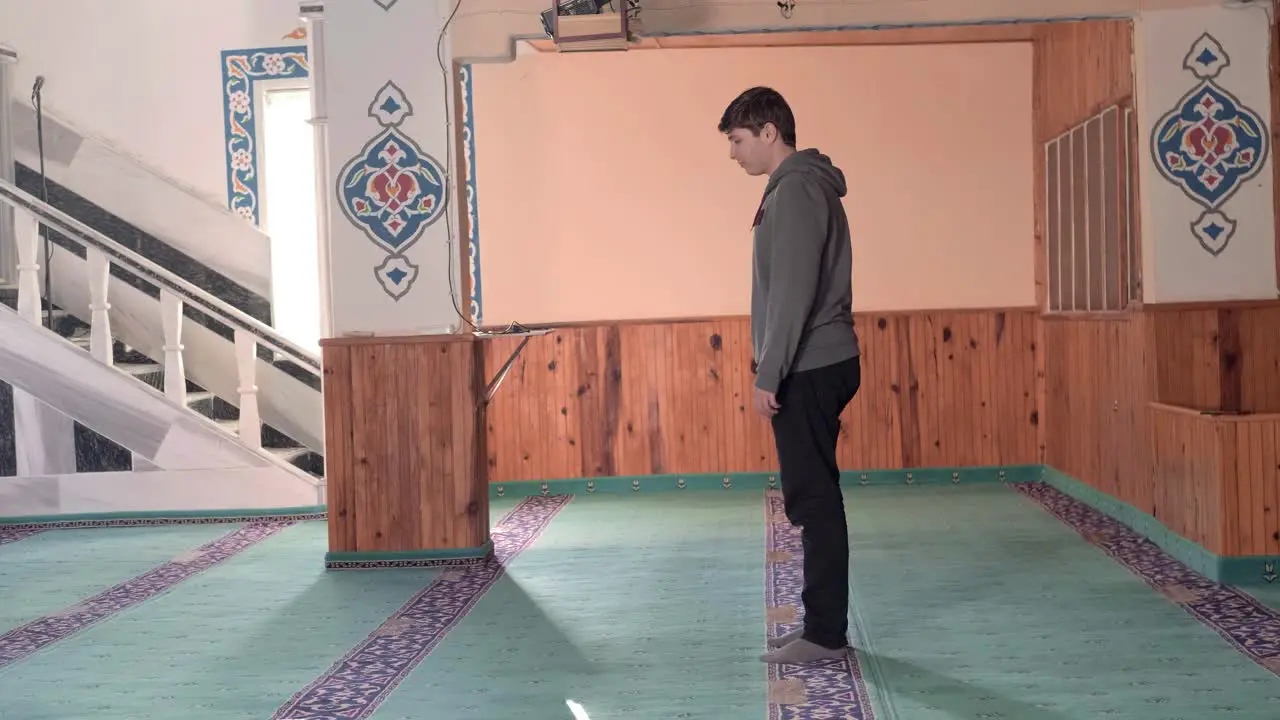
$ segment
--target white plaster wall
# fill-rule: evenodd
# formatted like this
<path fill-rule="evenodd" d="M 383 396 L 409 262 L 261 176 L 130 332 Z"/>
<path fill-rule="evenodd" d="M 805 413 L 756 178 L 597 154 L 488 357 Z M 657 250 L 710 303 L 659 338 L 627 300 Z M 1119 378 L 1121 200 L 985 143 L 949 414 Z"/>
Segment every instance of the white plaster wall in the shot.
<path fill-rule="evenodd" d="M 271 245 L 268 236 L 251 223 L 227 210 L 225 198 L 218 203 L 163 175 L 136 157 L 83 129 L 75 127 L 46 111 L 44 115 L 45 172 L 50 180 L 72 190 L 89 201 L 264 298 L 272 300 L 271 265 Z M 39 168 L 35 111 L 28 101 L 13 100 L 15 159 L 33 169 Z"/>
<path fill-rule="evenodd" d="M 297 0 L 221 0 L 212 3 L 145 0 L 106 2 L 99 0 L 0 0 L 0 42 L 10 43 L 21 58 L 15 70 L 14 98 L 28 103 L 35 76 L 45 76 L 44 108 L 109 142 L 217 204 L 226 205 L 226 181 L 220 53 L 224 50 L 304 43 L 299 40 L 282 41 L 282 37 L 301 25 Z"/>
<path fill-rule="evenodd" d="M 1258 171 L 1215 209 L 1235 223 L 1234 233 L 1216 256 L 1202 245 L 1190 227 L 1207 209 L 1159 171 L 1153 147 L 1153 130 L 1201 80 L 1183 66 L 1193 45 L 1206 33 L 1219 42 L 1230 61 L 1213 80 L 1259 117 L 1264 131 L 1271 127 L 1268 17 L 1262 8 L 1239 9 L 1207 7 L 1144 13 L 1135 21 L 1135 58 L 1140 161 L 1141 212 L 1145 302 L 1178 302 L 1276 298 L 1277 294 L 1272 164 L 1274 153 L 1268 132 L 1263 133 L 1266 156 Z"/>
<path fill-rule="evenodd" d="M 282 38 L 302 25 L 295 0 L 228 0 L 216 3 L 172 2 L 168 0 L 130 0 L 126 3 L 91 0 L 0 0 L 0 41 L 10 44 L 19 54 L 13 85 L 18 160 L 36 167 L 34 115 L 30 95 L 36 76 L 45 77 L 43 99 L 46 116 L 46 166 L 50 178 L 260 295 L 270 299 L 270 242 L 256 227 L 228 211 L 221 57 L 222 50 L 304 44 L 304 40 Z"/>
<path fill-rule="evenodd" d="M 1218 4 L 1222 0 L 1041 0 L 1032 3 L 1025 0 L 859 0 L 855 2 L 794 2 L 786 15 L 776 2 L 725 2 L 721 0 L 640 0 L 639 25 L 645 34 L 659 36 L 831 27 L 863 27 L 973 23 L 978 21 L 1070 18 L 1132 15 L 1141 11 Z M 511 38 L 537 38 L 546 37 L 538 14 L 551 6 L 547 0 L 465 0 L 451 27 L 455 57 L 464 62 L 509 61 L 516 51 Z M 444 0 L 451 8 L 457 0 Z"/>

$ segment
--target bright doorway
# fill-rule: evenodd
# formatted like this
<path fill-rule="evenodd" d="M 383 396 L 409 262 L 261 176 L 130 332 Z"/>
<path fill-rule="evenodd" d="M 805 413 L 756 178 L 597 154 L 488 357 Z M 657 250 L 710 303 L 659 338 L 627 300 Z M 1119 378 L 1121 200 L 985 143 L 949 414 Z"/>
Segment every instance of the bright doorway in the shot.
<path fill-rule="evenodd" d="M 259 118 L 261 213 L 262 230 L 271 237 L 272 311 L 275 329 L 295 344 L 318 353 L 321 333 L 319 258 L 316 212 L 316 174 L 309 88 L 265 88 L 258 107 L 262 109 Z"/>

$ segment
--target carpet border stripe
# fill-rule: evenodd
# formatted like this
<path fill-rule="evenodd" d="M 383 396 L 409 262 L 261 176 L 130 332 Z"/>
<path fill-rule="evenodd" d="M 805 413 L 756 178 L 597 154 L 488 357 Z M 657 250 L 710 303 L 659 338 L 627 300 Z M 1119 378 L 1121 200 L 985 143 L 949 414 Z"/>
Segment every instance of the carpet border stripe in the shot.
<path fill-rule="evenodd" d="M 0 546 L 3 546 L 15 543 L 41 533 L 41 529 L 22 529 L 10 530 L 0 526 Z"/>
<path fill-rule="evenodd" d="M 40 617 L 0 635 L 0 670 L 80 633 L 93 626 L 169 591 L 181 583 L 235 556 L 295 524 L 285 523 L 252 523 L 236 529 L 202 546 L 60 611 Z"/>
<path fill-rule="evenodd" d="M 1237 651 L 1266 670 L 1280 676 L 1280 611 L 1264 605 L 1242 590 L 1220 584 L 1183 563 L 1154 542 L 1117 519 L 1067 494 L 1047 483 L 1015 483 L 1010 486 L 1025 498 L 1076 532 L 1086 541 L 1100 549 L 1113 560 L 1221 637 Z"/>
<path fill-rule="evenodd" d="M 506 566 L 540 537 L 556 516 L 573 499 L 571 495 L 526 498 L 496 524 L 493 533 L 494 552 L 481 563 L 442 572 L 339 660 L 271 715 L 272 720 L 358 720 L 370 717 L 401 683 L 467 615 L 487 592 L 505 573 Z M 370 670 L 383 671 L 371 676 Z"/>
<path fill-rule="evenodd" d="M 844 720 L 876 720 L 862 668 L 855 652 L 851 649 L 844 659 L 807 665 L 767 665 L 766 675 L 770 690 L 768 704 L 767 720 L 819 720 L 825 718 L 840 718 Z M 803 553 L 800 530 L 786 519 L 781 492 L 770 490 L 765 493 L 766 551 L 765 593 L 766 613 L 765 638 L 778 636 L 799 628 L 802 624 L 801 593 L 803 585 Z M 795 617 L 789 623 L 769 618 L 769 608 L 795 608 Z"/>

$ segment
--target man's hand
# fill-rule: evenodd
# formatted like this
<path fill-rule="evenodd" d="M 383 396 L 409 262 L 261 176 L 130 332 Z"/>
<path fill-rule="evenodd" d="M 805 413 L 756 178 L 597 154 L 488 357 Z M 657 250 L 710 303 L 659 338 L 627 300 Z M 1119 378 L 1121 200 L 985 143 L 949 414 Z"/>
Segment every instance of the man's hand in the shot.
<path fill-rule="evenodd" d="M 755 410 L 762 416 L 766 418 L 771 418 L 777 413 L 780 407 L 775 394 L 756 387 L 753 390 L 753 405 Z"/>

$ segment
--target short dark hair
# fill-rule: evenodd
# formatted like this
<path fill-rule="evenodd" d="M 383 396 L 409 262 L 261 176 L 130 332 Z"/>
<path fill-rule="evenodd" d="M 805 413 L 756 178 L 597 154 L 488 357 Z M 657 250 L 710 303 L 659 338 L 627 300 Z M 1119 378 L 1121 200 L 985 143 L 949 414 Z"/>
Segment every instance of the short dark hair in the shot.
<path fill-rule="evenodd" d="M 794 148 L 797 142 L 795 118 L 789 105 L 780 93 L 769 87 L 757 86 L 744 91 L 731 102 L 722 115 L 718 128 L 719 132 L 726 134 L 737 128 L 749 130 L 757 137 L 766 124 L 772 123 L 787 146 Z"/>

